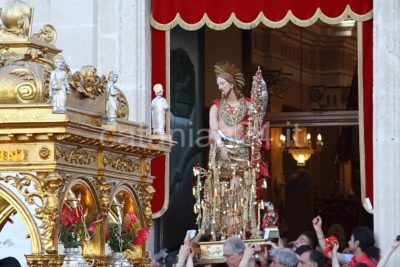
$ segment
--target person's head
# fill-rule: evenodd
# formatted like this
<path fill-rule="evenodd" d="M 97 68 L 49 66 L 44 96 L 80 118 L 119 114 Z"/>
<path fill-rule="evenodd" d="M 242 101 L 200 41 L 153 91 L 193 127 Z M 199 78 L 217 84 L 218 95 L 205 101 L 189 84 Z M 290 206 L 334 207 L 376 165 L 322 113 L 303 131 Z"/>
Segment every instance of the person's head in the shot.
<path fill-rule="evenodd" d="M 4 258 L 0 260 L 0 266 L 5 267 L 21 267 L 21 266 L 17 259 L 13 257 L 6 257 L 8 258 Z"/>
<path fill-rule="evenodd" d="M 271 253 L 272 261 L 270 265 L 270 267 L 296 267 L 298 263 L 298 256 L 293 250 L 286 248 L 276 248 L 271 251 Z"/>
<path fill-rule="evenodd" d="M 165 262 L 165 259 L 168 254 L 166 251 L 166 249 L 162 249 L 153 256 L 151 262 L 150 267 L 159 267 L 164 266 Z"/>
<path fill-rule="evenodd" d="M 312 247 L 308 245 L 302 245 L 300 246 L 295 249 L 295 253 L 300 256 L 301 255 L 305 252 L 307 251 L 311 251 L 312 249 Z"/>
<path fill-rule="evenodd" d="M 236 68 L 234 64 L 230 64 L 229 62 L 219 62 L 214 66 L 214 70 L 216 77 L 218 88 L 221 92 L 222 98 L 225 98 L 232 94 L 233 92 L 237 99 L 239 99 L 243 97 L 242 89 L 244 85 L 244 77 L 240 70 Z"/>
<path fill-rule="evenodd" d="M 315 249 L 317 245 L 317 239 L 314 233 L 310 231 L 304 231 L 304 232 L 300 234 L 296 241 L 295 240 L 294 244 L 296 248 L 302 245 L 308 245 L 313 249 Z"/>
<path fill-rule="evenodd" d="M 178 259 L 178 255 L 179 251 L 178 250 L 174 250 L 174 251 L 169 252 L 167 256 L 165 258 L 165 266 L 168 267 L 172 267 L 177 263 Z"/>
<path fill-rule="evenodd" d="M 380 257 L 380 249 L 375 246 L 375 240 L 373 232 L 368 228 L 363 226 L 358 226 L 353 229 L 351 237 L 348 243 L 349 246 L 352 252 L 355 254 L 359 253 L 360 251 L 365 253 L 366 254 L 371 258 L 377 261 Z"/>
<path fill-rule="evenodd" d="M 315 250 L 308 250 L 302 253 L 300 256 L 299 262 L 297 266 L 300 267 L 324 267 L 325 265 L 325 258 L 323 254 L 319 251 L 314 249 Z"/>
<path fill-rule="evenodd" d="M 243 241 L 238 237 L 230 237 L 224 242 L 223 249 L 223 256 L 225 257 L 227 266 L 230 267 L 235 267 L 239 266 L 239 264 L 242 258 L 244 250 L 245 250 L 245 245 Z"/>

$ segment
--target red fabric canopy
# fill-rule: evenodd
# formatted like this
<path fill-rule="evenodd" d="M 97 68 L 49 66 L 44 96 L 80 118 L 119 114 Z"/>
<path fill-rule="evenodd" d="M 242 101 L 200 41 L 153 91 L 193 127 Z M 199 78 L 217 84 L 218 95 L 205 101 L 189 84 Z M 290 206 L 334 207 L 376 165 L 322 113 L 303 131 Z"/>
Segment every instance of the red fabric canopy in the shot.
<path fill-rule="evenodd" d="M 368 0 L 309 0 L 305 1 L 293 0 L 224 0 L 152 0 L 152 26 L 160 30 L 168 30 L 178 25 L 185 29 L 194 30 L 199 28 L 206 24 L 209 28 L 220 29 L 229 27 L 232 23 L 241 28 L 254 28 L 261 22 L 270 27 L 280 27 L 290 21 L 300 26 L 307 26 L 313 24 L 318 19 L 330 23 L 337 23 L 348 17 L 361 21 L 368 20 L 372 18 L 372 1 Z"/>

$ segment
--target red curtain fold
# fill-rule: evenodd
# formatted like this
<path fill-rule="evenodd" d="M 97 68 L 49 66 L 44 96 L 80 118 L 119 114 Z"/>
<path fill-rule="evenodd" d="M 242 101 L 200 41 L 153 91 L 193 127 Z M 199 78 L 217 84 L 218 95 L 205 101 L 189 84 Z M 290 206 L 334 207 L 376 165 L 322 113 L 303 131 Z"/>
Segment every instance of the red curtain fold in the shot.
<path fill-rule="evenodd" d="M 364 85 L 363 92 L 363 107 L 358 107 L 363 109 L 363 113 L 364 115 L 363 120 L 364 124 L 365 166 L 365 194 L 370 200 L 373 204 L 373 22 L 374 21 L 370 20 L 363 23 L 363 85 Z"/>
<path fill-rule="evenodd" d="M 333 18 L 339 17 L 345 10 L 347 6 L 357 15 L 364 15 L 372 11 L 372 1 L 366 0 L 309 0 L 305 1 L 291 0 L 282 0 L 278 1 L 274 0 L 175 0 L 152 0 L 152 16 L 154 21 L 160 24 L 167 24 L 173 21 L 178 13 L 183 21 L 188 24 L 199 23 L 205 13 L 213 23 L 221 24 L 227 21 L 234 12 L 238 20 L 244 23 L 248 23 L 255 20 L 261 11 L 266 18 L 274 22 L 282 20 L 286 16 L 290 10 L 297 19 L 303 20 L 307 20 L 314 16 L 318 9 L 323 12 L 326 17 Z"/>
<path fill-rule="evenodd" d="M 167 67 L 166 42 L 166 35 L 165 31 L 160 31 L 152 28 L 152 85 L 158 83 L 162 84 L 164 88 L 168 88 L 166 85 L 166 71 Z M 153 182 L 153 186 L 156 191 L 151 202 L 153 214 L 162 213 L 164 209 L 164 205 L 167 205 L 166 200 L 166 195 L 167 189 L 165 184 L 166 180 L 166 173 L 169 169 L 166 169 L 166 156 L 161 156 L 152 160 L 151 165 L 151 175 L 155 177 L 155 179 Z M 164 97 L 167 92 L 164 89 Z M 152 93 L 154 97 L 154 93 L 152 92 Z"/>

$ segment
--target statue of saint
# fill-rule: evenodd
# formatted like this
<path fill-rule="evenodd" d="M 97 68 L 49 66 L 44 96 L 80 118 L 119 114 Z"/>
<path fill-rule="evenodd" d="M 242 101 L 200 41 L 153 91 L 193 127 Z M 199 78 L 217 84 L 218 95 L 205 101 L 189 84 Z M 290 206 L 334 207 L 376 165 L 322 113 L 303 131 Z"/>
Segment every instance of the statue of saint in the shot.
<path fill-rule="evenodd" d="M 68 81 L 68 73 L 66 70 L 67 66 L 63 57 L 61 56 L 57 56 L 54 63 L 56 68 L 51 72 L 49 85 L 50 89 L 49 92 L 51 101 L 53 108 L 53 113 L 66 113 L 66 108 L 67 96 L 70 92 L 70 87 Z"/>
<path fill-rule="evenodd" d="M 166 99 L 162 96 L 163 94 L 163 86 L 160 84 L 156 84 L 153 86 L 153 90 L 156 96 L 152 101 L 151 105 L 152 117 L 152 124 L 153 134 L 160 135 L 165 135 L 166 115 L 166 113 L 169 109 L 169 105 Z"/>
<path fill-rule="evenodd" d="M 259 149 L 261 145 L 261 128 L 264 109 L 262 103 L 262 93 L 263 87 L 261 71 L 257 71 L 253 79 L 252 92 L 252 99 L 246 99 L 241 91 L 244 85 L 244 76 L 234 65 L 227 62 L 220 62 L 213 67 L 216 75 L 216 82 L 221 95 L 219 99 L 214 100 L 210 109 L 209 118 L 210 131 L 209 136 L 210 146 L 208 170 L 201 175 L 206 177 L 202 186 L 200 173 L 194 172 L 198 179 L 197 186 L 193 189 L 196 197 L 195 211 L 198 215 L 198 223 L 201 233 L 210 234 L 212 240 L 222 240 L 232 236 L 240 236 L 244 238 L 260 238 L 259 224 L 260 210 L 257 198 L 257 178 L 264 176 L 260 173 L 262 167 Z"/>
<path fill-rule="evenodd" d="M 247 132 L 248 114 L 248 106 L 249 102 L 243 95 L 241 91 L 244 85 L 244 75 L 232 64 L 226 62 L 224 63 L 218 63 L 215 67 L 216 81 L 222 98 L 214 100 L 210 110 L 209 118 L 210 130 L 210 135 L 211 151 L 215 148 L 215 161 L 220 168 L 220 178 L 225 179 L 229 179 L 231 188 L 237 185 L 239 176 L 232 177 L 232 164 L 238 166 L 242 166 L 246 165 L 249 158 L 249 150 L 245 143 L 245 136 Z"/>
<path fill-rule="evenodd" d="M 118 100 L 119 90 L 115 85 L 118 79 L 118 75 L 111 71 L 108 76 L 108 80 L 106 90 L 106 115 L 107 123 L 112 124 L 116 123 L 117 114 L 118 106 Z"/>

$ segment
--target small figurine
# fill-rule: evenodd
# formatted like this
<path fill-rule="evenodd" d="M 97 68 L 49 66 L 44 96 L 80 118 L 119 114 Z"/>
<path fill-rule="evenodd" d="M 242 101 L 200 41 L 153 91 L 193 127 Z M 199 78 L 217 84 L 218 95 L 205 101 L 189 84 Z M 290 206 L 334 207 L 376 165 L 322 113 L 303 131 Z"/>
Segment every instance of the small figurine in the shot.
<path fill-rule="evenodd" d="M 264 206 L 266 209 L 266 211 L 263 218 L 262 225 L 263 228 L 270 227 L 275 227 L 278 225 L 279 217 L 278 213 L 275 209 L 273 204 L 270 202 L 266 202 L 265 201 Z"/>
<path fill-rule="evenodd" d="M 166 99 L 162 96 L 163 94 L 163 86 L 160 84 L 156 84 L 153 86 L 153 90 L 156 96 L 152 101 L 151 105 L 152 117 L 152 122 L 153 134 L 160 135 L 165 135 L 165 129 L 166 119 L 165 117 L 166 113 L 169 109 L 169 105 Z"/>
<path fill-rule="evenodd" d="M 68 74 L 66 70 L 67 66 L 63 57 L 59 56 L 54 60 L 55 68 L 51 73 L 49 86 L 50 88 L 49 92 L 51 101 L 53 108 L 53 113 L 66 113 L 66 108 L 67 96 L 70 92 L 70 87 L 68 81 Z"/>
<path fill-rule="evenodd" d="M 115 85 L 118 79 L 118 75 L 111 71 L 108 76 L 108 81 L 106 91 L 106 113 L 107 123 L 110 124 L 115 124 L 116 122 L 117 113 L 118 105 L 118 100 L 117 98 L 119 94 L 119 90 L 118 89 Z"/>

